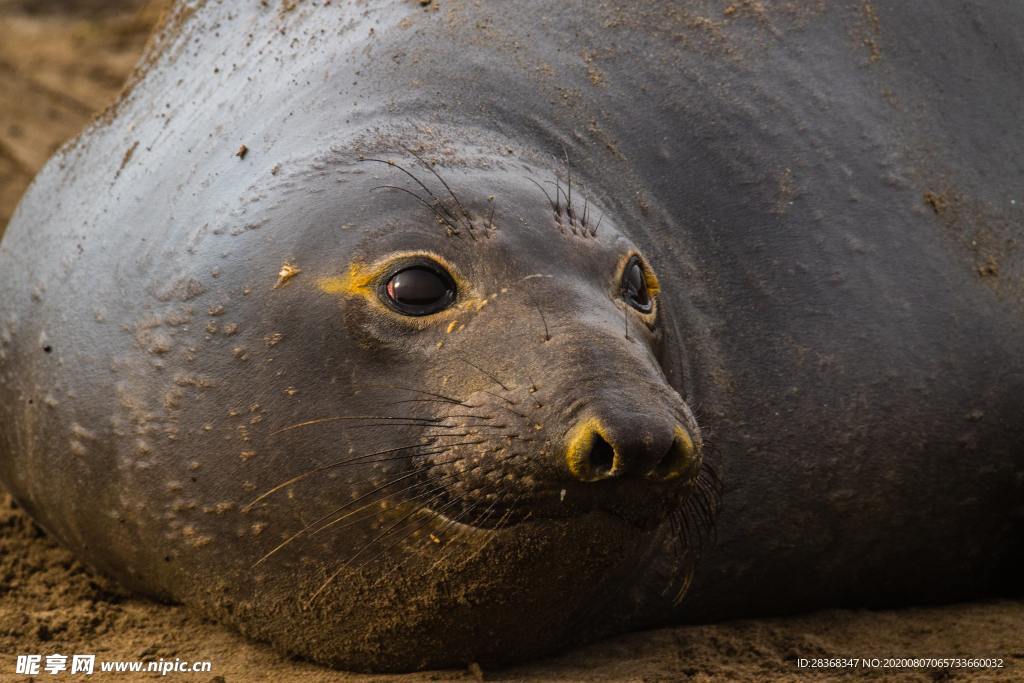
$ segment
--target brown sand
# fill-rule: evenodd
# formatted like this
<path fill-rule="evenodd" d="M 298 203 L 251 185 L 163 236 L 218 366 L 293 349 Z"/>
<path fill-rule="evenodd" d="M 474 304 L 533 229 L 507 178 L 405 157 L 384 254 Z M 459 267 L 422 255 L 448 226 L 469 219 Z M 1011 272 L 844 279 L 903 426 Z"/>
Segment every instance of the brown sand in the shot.
<path fill-rule="evenodd" d="M 623 636 L 557 657 L 507 670 L 482 672 L 487 681 L 708 681 L 847 680 L 851 677 L 901 681 L 1024 680 L 1024 601 L 999 601 L 883 612 L 835 610 L 797 617 L 740 621 L 717 625 L 680 627 Z M 7 496 L 0 495 L 0 681 L 29 679 L 14 674 L 16 654 L 96 654 L 99 660 L 212 660 L 213 671 L 206 674 L 169 674 L 168 680 L 214 682 L 263 681 L 416 681 L 475 680 L 481 672 L 469 670 L 375 677 L 339 673 L 287 658 L 181 609 L 133 597 L 83 567 L 66 551 L 47 538 Z M 47 157 L 114 97 L 131 68 L 166 0 L 0 0 L 0 230 L 5 226 L 22 192 Z M 812 671 L 798 669 L 796 657 L 1001 657 L 1005 669 L 978 671 L 955 669 Z M 152 680 L 159 675 L 97 674 L 85 680 Z M 43 674 L 35 680 L 70 680 L 69 676 Z"/>

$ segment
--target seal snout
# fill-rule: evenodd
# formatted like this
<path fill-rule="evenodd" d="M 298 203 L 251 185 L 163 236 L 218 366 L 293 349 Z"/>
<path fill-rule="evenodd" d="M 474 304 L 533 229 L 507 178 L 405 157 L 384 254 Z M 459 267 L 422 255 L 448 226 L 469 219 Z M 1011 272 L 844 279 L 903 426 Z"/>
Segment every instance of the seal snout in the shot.
<path fill-rule="evenodd" d="M 591 418 L 580 423 L 569 436 L 566 454 L 566 462 L 570 473 L 578 480 L 588 482 L 627 476 L 638 476 L 654 480 L 671 480 L 685 477 L 690 480 L 697 475 L 701 461 L 700 452 L 689 432 L 683 425 L 669 421 L 649 423 L 638 420 L 616 429 L 599 419 Z"/>

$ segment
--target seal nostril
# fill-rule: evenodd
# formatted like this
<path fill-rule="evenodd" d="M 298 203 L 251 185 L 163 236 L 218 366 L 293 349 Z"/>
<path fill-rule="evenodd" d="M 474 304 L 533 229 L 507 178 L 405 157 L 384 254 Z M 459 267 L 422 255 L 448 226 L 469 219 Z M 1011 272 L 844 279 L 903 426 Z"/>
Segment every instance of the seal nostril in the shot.
<path fill-rule="evenodd" d="M 680 429 L 677 429 L 675 437 L 670 447 L 652 473 L 655 477 L 663 479 L 672 479 L 682 475 L 689 470 L 693 460 L 694 452 L 693 443 L 688 434 Z"/>
<path fill-rule="evenodd" d="M 606 436 L 605 426 L 596 419 L 592 418 L 584 421 L 575 428 L 568 439 L 565 458 L 569 473 L 579 481 L 594 481 L 601 480 L 620 473 L 619 460 L 620 456 Z"/>
<path fill-rule="evenodd" d="M 597 433 L 594 437 L 588 457 L 592 471 L 597 475 L 602 476 L 610 472 L 613 468 L 615 455 L 614 448 L 601 436 Z"/>

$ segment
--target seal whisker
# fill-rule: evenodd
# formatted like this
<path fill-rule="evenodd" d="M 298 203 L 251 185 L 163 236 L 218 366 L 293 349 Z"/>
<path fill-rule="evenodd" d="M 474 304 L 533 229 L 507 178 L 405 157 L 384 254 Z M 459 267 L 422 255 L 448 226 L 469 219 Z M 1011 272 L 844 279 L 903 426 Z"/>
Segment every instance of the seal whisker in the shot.
<path fill-rule="evenodd" d="M 443 422 L 445 418 L 441 417 L 423 417 L 412 415 L 343 415 L 324 418 L 318 418 L 284 428 L 288 429 L 302 425 L 327 421 L 346 420 L 395 420 L 399 421 L 403 420 L 434 423 Z"/>
<path fill-rule="evenodd" d="M 380 512 L 372 511 L 366 515 L 351 520 L 343 525 L 341 522 L 373 507 L 382 502 L 383 497 L 366 503 L 359 508 L 351 511 L 342 516 L 323 525 L 311 533 L 310 537 L 332 527 L 336 532 L 379 516 Z M 432 489 L 428 489 L 405 499 L 403 503 L 412 503 L 423 498 L 427 499 L 424 505 L 439 499 L 444 490 L 444 486 L 439 486 Z M 406 490 L 412 490 L 424 484 L 420 482 Z"/>
<path fill-rule="evenodd" d="M 401 146 L 405 151 L 411 155 L 440 181 L 451 196 L 467 219 L 471 216 L 448 184 L 443 178 L 435 169 L 433 165 L 424 160 L 421 156 L 407 147 Z"/>
<path fill-rule="evenodd" d="M 537 309 L 537 312 L 541 314 L 541 321 L 544 325 L 544 341 L 547 342 L 551 341 L 551 333 L 548 329 L 548 319 L 544 315 L 544 311 L 541 307 L 541 304 L 534 298 L 534 305 Z"/>
<path fill-rule="evenodd" d="M 466 432 L 461 432 L 454 434 L 430 434 L 437 438 L 447 438 L 459 436 L 478 436 L 485 437 L 508 436 L 507 432 L 503 431 L 487 432 L 489 431 L 476 430 L 478 431 Z M 523 442 L 527 441 L 521 437 L 516 437 L 520 438 Z M 473 425 L 469 425 L 471 428 Z M 438 445 L 444 445 L 443 443 Z"/>
<path fill-rule="evenodd" d="M 561 195 L 564 194 L 561 189 L 557 173 L 556 172 L 554 184 L 556 188 L 556 212 L 560 217 L 561 211 L 561 205 L 560 203 Z"/>
<path fill-rule="evenodd" d="M 426 575 L 436 569 L 448 556 L 453 546 L 464 536 L 468 534 L 473 527 L 467 524 L 463 524 L 463 528 L 456 533 L 453 537 L 446 542 L 444 547 L 435 562 L 429 567 L 422 572 L 421 577 Z M 477 501 L 465 509 L 455 517 L 448 520 L 438 531 L 442 532 L 455 524 L 468 517 L 475 509 L 481 505 L 482 501 Z"/>
<path fill-rule="evenodd" d="M 368 559 L 363 561 L 352 570 L 357 573 L 363 570 L 363 568 L 372 563 L 381 557 L 389 550 L 399 544 L 409 539 L 430 524 L 432 520 L 428 519 L 422 523 L 410 529 L 404 534 L 396 540 L 387 545 Z M 400 561 L 394 564 L 386 571 L 380 574 L 371 586 L 371 589 L 376 588 L 383 581 L 395 571 L 406 564 L 410 558 L 410 554 L 406 554 Z M 333 575 L 327 581 L 331 581 L 344 569 L 344 565 Z"/>
<path fill-rule="evenodd" d="M 708 496 L 709 512 L 714 513 L 719 505 L 722 492 L 722 483 L 714 465 L 706 461 L 701 463 L 699 474 L 696 481 L 696 485 Z"/>
<path fill-rule="evenodd" d="M 383 189 L 398 191 L 403 192 L 412 196 L 433 212 L 437 219 L 447 226 L 456 234 L 458 234 L 458 230 L 456 226 L 452 224 L 450 220 L 438 210 L 436 206 L 425 200 L 417 194 L 406 188 L 392 185 L 381 185 L 369 189 L 372 192 Z"/>
<path fill-rule="evenodd" d="M 683 579 L 676 596 L 673 601 L 673 607 L 679 607 L 687 596 L 695 574 L 695 566 L 688 567 L 683 574 Z"/>
<path fill-rule="evenodd" d="M 420 467 L 407 474 L 392 480 L 382 485 L 338 508 L 305 526 L 258 560 L 253 566 L 257 566 L 311 529 L 320 525 L 326 520 L 344 510 L 348 507 L 365 499 L 400 481 L 429 470 L 439 465 L 450 464 L 453 460 L 431 463 Z M 446 445 L 444 448 L 422 453 L 415 453 L 399 458 L 384 459 L 380 461 L 403 459 L 443 454 L 450 451 L 453 447 L 464 445 L 475 445 L 486 442 L 481 440 Z M 312 536 L 369 506 L 375 504 L 379 500 L 372 500 L 361 507 L 347 514 L 320 527 L 307 535 Z M 397 495 L 421 486 L 423 482 L 417 482 L 412 485 L 388 495 Z M 437 480 L 447 480 L 455 477 L 458 473 L 442 474 Z M 367 462 L 358 462 L 357 464 L 367 464 Z"/>
<path fill-rule="evenodd" d="M 451 438 L 468 436 L 477 437 L 511 436 L 504 430 L 508 425 L 488 425 L 463 425 L 468 429 L 473 429 L 474 431 L 461 432 L 457 433 L 433 434 L 427 434 L 432 438 Z M 518 436 L 516 437 L 527 443 L 528 440 Z M 489 428 L 496 431 L 486 431 Z"/>
<path fill-rule="evenodd" d="M 365 551 L 390 534 L 398 527 L 420 512 L 422 507 L 417 506 L 410 512 L 403 516 L 358 550 L 330 575 L 310 597 L 305 605 L 309 608 L 316 599 L 333 581 L 338 575 L 351 565 L 351 563 Z M 443 509 L 457 502 L 460 498 L 456 498 L 445 505 Z M 367 565 L 367 561 L 357 566 L 356 571 Z M 369 561 L 375 560 L 380 554 L 373 556 Z M 433 520 L 428 519 L 420 528 Z M 385 551 L 394 545 L 393 544 L 382 549 Z"/>
<path fill-rule="evenodd" d="M 696 487 L 694 491 L 684 502 L 682 507 L 686 512 L 685 521 L 689 524 L 691 520 L 695 519 L 702 525 L 710 523 L 711 519 L 710 514 L 710 509 L 705 501 L 707 495 L 703 489 Z"/>
<path fill-rule="evenodd" d="M 679 535 L 677 544 L 675 544 L 678 556 L 682 557 L 688 554 L 691 550 L 694 544 L 692 538 L 698 531 L 695 526 L 699 527 L 699 523 L 695 525 L 694 516 L 700 518 L 700 514 L 695 514 L 695 505 L 688 501 L 680 508 L 674 511 L 669 518 L 673 528 L 673 531 Z"/>
<path fill-rule="evenodd" d="M 359 508 L 348 512 L 344 515 L 325 524 L 316 529 L 309 534 L 310 537 L 317 535 L 326 530 L 335 527 L 343 521 L 380 502 L 384 498 L 370 501 Z M 432 501 L 437 494 L 443 493 L 445 489 L 444 485 L 439 485 L 404 499 L 402 502 L 406 504 L 414 502 L 425 497 Z M 418 482 L 405 490 L 411 490 L 423 486 L 425 482 Z M 448 476 L 442 476 L 433 482 L 441 481 L 452 477 Z M 354 520 L 347 525 L 342 525 L 342 528 L 362 520 Z"/>
<path fill-rule="evenodd" d="M 556 186 L 556 197 L 559 201 L 556 204 L 558 214 L 560 215 L 563 210 L 561 206 L 560 202 L 561 197 L 567 197 L 565 191 L 561 187 L 556 174 L 556 181 L 545 181 Z"/>
<path fill-rule="evenodd" d="M 497 496 L 485 510 L 482 516 L 478 516 L 476 520 L 471 524 L 464 524 L 464 528 L 451 540 L 443 550 L 439 558 L 428 569 L 423 572 L 423 576 L 436 569 L 446 557 L 451 548 L 456 542 L 472 532 L 475 529 L 479 529 L 478 525 L 487 519 L 492 515 L 498 500 Z M 452 520 L 449 521 L 449 525 L 466 516 L 476 507 L 481 503 L 479 501 Z M 459 565 L 463 566 L 477 555 L 475 554 L 464 559 Z"/>
<path fill-rule="evenodd" d="M 685 599 L 688 595 L 695 573 L 695 571 L 698 560 L 688 554 L 684 553 L 682 557 L 681 562 L 679 578 L 681 578 L 678 588 L 671 604 L 675 608 L 682 604 Z"/>
<path fill-rule="evenodd" d="M 432 516 L 428 516 L 428 518 L 421 524 L 382 548 L 375 554 L 358 565 L 354 571 L 359 571 L 380 557 L 390 549 L 409 538 L 414 534 L 427 526 L 436 519 Z M 468 496 L 469 491 L 450 500 L 435 511 L 431 510 L 435 515 L 454 506 Z M 425 511 L 431 503 L 444 497 L 440 495 L 432 498 L 415 510 L 413 515 Z M 371 540 L 360 552 L 371 546 L 375 542 Z"/>
<path fill-rule="evenodd" d="M 382 451 L 377 453 L 323 466 L 297 476 L 271 490 L 242 509 L 243 513 L 250 511 L 252 506 L 273 493 L 307 477 L 330 468 L 349 466 L 358 466 L 391 462 L 446 453 L 448 449 L 459 446 L 486 444 L 486 440 L 477 440 L 444 445 L 443 449 L 427 451 L 418 453 L 416 452 L 406 455 L 381 458 L 365 459 L 377 455 L 403 449 L 391 449 L 391 451 Z M 430 465 L 422 469 L 429 469 Z"/>
<path fill-rule="evenodd" d="M 334 417 L 318 418 L 298 423 L 270 432 L 270 436 L 305 427 L 334 422 L 353 420 L 381 420 L 385 425 L 392 421 L 398 426 L 415 426 L 434 427 L 443 422 L 444 418 L 426 418 L 395 416 L 332 416 Z M 379 426 L 375 424 L 369 426 Z M 407 422 L 412 424 L 405 424 Z"/>
<path fill-rule="evenodd" d="M 474 368 L 491 379 L 507 392 L 512 390 L 507 386 L 496 376 L 492 373 L 482 368 L 471 361 L 461 358 L 455 359 Z"/>
<path fill-rule="evenodd" d="M 433 445 L 437 441 L 436 437 L 424 443 L 420 443 L 412 445 L 386 449 L 370 454 L 359 456 L 319 466 L 306 471 L 287 480 L 271 488 L 241 508 L 242 513 L 249 512 L 258 503 L 278 491 L 317 473 L 348 464 L 361 464 L 360 459 L 378 456 L 410 449 Z"/>
<path fill-rule="evenodd" d="M 674 558 L 674 565 L 680 569 L 682 576 L 686 576 L 689 571 L 689 562 L 687 550 L 688 544 L 688 533 L 682 509 L 678 509 L 671 514 L 668 519 L 670 530 L 670 550 Z M 679 574 L 674 573 L 669 576 L 667 583 L 660 593 L 662 597 L 666 596 L 671 589 L 677 584 Z M 681 588 L 677 588 L 673 601 L 673 606 L 677 606 L 685 593 L 682 586 L 687 585 L 684 577 Z"/>
<path fill-rule="evenodd" d="M 506 402 L 511 405 L 517 405 L 517 403 L 513 400 L 490 391 L 486 390 L 481 390 L 481 392 L 489 395 L 493 397 Z"/>
<path fill-rule="evenodd" d="M 350 424 L 345 426 L 345 429 L 388 427 L 417 427 L 427 429 L 454 429 L 459 425 L 447 424 L 434 424 L 419 422 L 372 422 L 370 423 Z M 316 426 L 314 425 L 302 425 L 305 426 Z M 274 436 L 274 433 L 269 434 Z"/>
<path fill-rule="evenodd" d="M 504 410 L 517 416 L 526 420 L 529 417 L 523 413 L 503 405 L 499 405 L 498 408 Z M 516 403 L 512 403 L 512 405 L 517 405 Z"/>
<path fill-rule="evenodd" d="M 567 171 L 567 184 L 568 188 L 567 199 L 567 214 L 571 220 L 573 216 L 572 200 L 571 199 L 572 195 L 571 172 L 572 174 L 571 164 L 567 150 L 563 144 L 562 148 Z"/>
<path fill-rule="evenodd" d="M 437 531 L 442 532 L 450 526 L 456 523 L 468 513 L 479 505 L 481 501 L 477 501 L 461 512 L 453 518 L 448 519 Z M 375 588 L 388 576 L 408 562 L 411 556 L 407 554 L 403 559 L 379 576 L 372 587 Z M 432 567 L 422 573 L 423 577 L 445 557 L 452 543 L 460 536 L 456 534 L 444 547 L 439 558 Z M 432 539 L 435 534 L 431 534 Z"/>
<path fill-rule="evenodd" d="M 704 523 L 702 527 L 704 535 L 708 544 L 713 544 L 717 536 L 717 528 L 715 524 L 715 520 L 718 503 L 718 498 L 717 491 L 713 492 L 709 492 L 701 489 L 699 494 L 694 496 L 695 504 L 700 506 L 703 516 Z"/>
<path fill-rule="evenodd" d="M 409 194 L 414 197 L 419 201 L 433 213 L 438 221 L 446 226 L 451 233 L 455 235 L 459 234 L 458 227 L 452 223 L 450 218 L 451 214 L 446 209 L 442 203 L 434 204 L 425 200 L 414 192 L 402 187 L 390 185 L 383 185 L 370 188 L 370 192 L 378 191 L 383 189 L 403 192 Z M 438 206 L 442 207 L 439 210 Z M 444 209 L 443 214 L 441 209 Z"/>
<path fill-rule="evenodd" d="M 306 602 L 305 606 L 308 610 L 316 599 L 333 581 L 338 576 L 349 566 L 353 560 L 361 554 L 364 550 L 389 534 L 396 528 L 403 523 L 419 512 L 420 508 L 416 507 L 410 512 L 403 516 L 384 531 L 358 550 L 329 575 L 313 593 Z"/>
<path fill-rule="evenodd" d="M 252 567 L 258 566 L 299 537 L 308 533 L 310 529 L 315 527 L 351 506 L 361 502 L 367 498 L 399 482 L 421 474 L 428 470 L 431 466 L 424 466 L 389 481 L 356 498 L 315 520 L 302 528 L 255 562 Z M 421 481 L 417 483 L 395 493 L 401 493 L 421 485 Z M 445 477 L 450 475 L 441 475 Z"/>
<path fill-rule="evenodd" d="M 532 183 L 540 189 L 547 199 L 552 210 L 557 214 L 559 213 L 559 209 L 557 204 L 551 197 L 550 195 L 542 185 L 532 178 L 526 177 L 525 179 Z"/>
<path fill-rule="evenodd" d="M 470 238 L 475 241 L 476 237 L 473 228 L 472 219 L 471 215 L 448 184 L 432 165 L 427 162 L 415 152 L 404 146 L 400 147 L 412 156 L 441 182 L 460 210 Z M 460 219 L 456 218 L 457 222 Z"/>
<path fill-rule="evenodd" d="M 366 161 L 382 163 L 397 169 L 408 176 L 422 188 L 434 201 L 439 201 L 437 197 L 419 178 L 402 166 L 395 162 L 388 160 L 373 158 L 364 158 L 357 159 L 361 162 L 366 162 Z"/>
<path fill-rule="evenodd" d="M 479 529 L 480 525 L 490 518 L 496 508 L 499 499 L 496 495 L 489 505 L 471 522 L 464 525 L 466 527 L 454 538 L 449 543 L 449 547 L 457 540 L 470 533 L 472 529 Z M 439 565 L 442 558 L 440 558 L 426 571 L 431 571 Z"/>
<path fill-rule="evenodd" d="M 445 449 L 436 451 L 429 451 L 421 453 L 411 453 L 407 455 L 367 460 L 359 460 L 361 461 L 345 464 L 354 465 L 375 464 L 385 462 L 390 462 L 402 460 L 408 460 L 413 458 L 444 453 Z M 451 444 L 444 444 L 444 448 L 447 449 L 458 446 L 477 445 L 487 442 L 483 439 L 475 441 L 460 442 Z"/>
<path fill-rule="evenodd" d="M 688 591 L 694 570 L 705 549 L 714 543 L 716 534 L 714 519 L 720 489 L 717 483 L 717 476 L 712 468 L 704 463 L 694 485 L 694 491 L 684 502 L 682 506 L 670 515 L 670 522 L 673 526 L 674 541 L 673 546 L 681 572 L 682 580 L 673 602 L 674 607 L 680 604 Z"/>
<path fill-rule="evenodd" d="M 464 432 L 458 432 L 456 433 L 451 433 L 432 435 L 432 437 L 437 439 L 444 438 L 449 438 L 469 436 L 475 436 L 480 435 L 476 433 Z"/>
<path fill-rule="evenodd" d="M 408 456 L 386 459 L 383 461 L 394 460 L 406 460 L 416 457 L 423 457 L 443 454 L 458 446 L 476 445 L 487 443 L 487 439 L 476 439 L 478 440 L 444 444 L 438 443 L 436 450 L 427 451 L 420 453 L 413 453 Z M 457 457 L 453 459 L 441 462 L 433 462 L 420 465 L 413 471 L 423 473 L 434 467 L 449 464 L 460 459 Z M 352 483 L 353 485 L 357 485 L 371 482 L 373 477 Z M 486 436 L 481 434 L 468 434 L 468 436 Z M 354 464 L 366 464 L 361 461 Z"/>
<path fill-rule="evenodd" d="M 472 407 L 462 400 L 441 394 L 403 386 L 384 384 L 371 383 L 371 384 L 364 385 L 377 388 L 385 388 L 394 389 L 416 393 L 442 399 L 449 402 L 468 407 Z"/>
<path fill-rule="evenodd" d="M 438 399 L 432 399 L 426 398 L 424 399 L 409 399 L 391 402 L 384 404 L 389 406 L 400 405 L 411 403 L 437 403 L 449 405 L 454 403 L 449 401 Z M 470 408 L 480 407 L 467 404 L 462 404 L 456 403 L 453 405 L 461 405 Z"/>
<path fill-rule="evenodd" d="M 676 537 L 673 547 L 680 571 L 681 582 L 673 600 L 673 606 L 677 607 L 687 595 L 697 566 L 705 548 L 714 542 L 714 529 L 713 520 L 706 511 L 710 507 L 706 499 L 706 495 L 702 489 L 687 500 L 683 507 L 672 515 Z"/>
<path fill-rule="evenodd" d="M 471 524 L 474 527 L 479 528 L 481 524 L 487 521 L 494 512 L 499 501 L 499 497 L 495 496 L 491 503 Z"/>
<path fill-rule="evenodd" d="M 516 505 L 522 498 L 524 494 L 520 494 L 512 502 L 497 523 L 494 528 L 487 532 L 487 536 L 476 549 L 472 554 L 468 555 L 461 564 L 464 567 L 475 559 L 493 540 L 510 517 L 514 510 Z"/>
<path fill-rule="evenodd" d="M 338 467 L 353 466 L 359 466 L 384 463 L 389 462 L 394 462 L 443 453 L 446 451 L 442 450 L 435 450 L 418 453 L 410 453 L 406 455 L 369 459 L 363 459 L 339 464 Z M 445 449 L 452 447 L 463 445 L 475 445 L 487 442 L 483 440 L 457 443 L 453 444 L 445 444 Z"/>

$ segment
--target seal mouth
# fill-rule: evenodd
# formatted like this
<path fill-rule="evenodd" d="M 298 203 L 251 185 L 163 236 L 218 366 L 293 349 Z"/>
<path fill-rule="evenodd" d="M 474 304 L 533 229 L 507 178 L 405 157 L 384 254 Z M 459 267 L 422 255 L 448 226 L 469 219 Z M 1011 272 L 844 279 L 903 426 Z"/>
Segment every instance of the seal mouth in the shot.
<path fill-rule="evenodd" d="M 607 516 L 639 531 L 650 531 L 668 520 L 673 513 L 682 509 L 690 495 L 690 487 L 667 487 L 661 491 L 652 491 L 649 482 L 608 481 L 596 483 L 567 482 L 563 488 L 525 494 L 507 501 L 480 502 L 456 511 L 445 504 L 423 508 L 447 529 L 490 532 L 512 528 L 528 520 L 569 522 L 587 515 L 598 514 Z"/>
<path fill-rule="evenodd" d="M 617 522 L 638 532 L 649 532 L 668 521 L 669 515 L 653 517 L 638 518 L 626 515 L 614 509 L 600 508 L 593 508 L 573 514 L 554 515 L 529 512 L 514 514 L 495 515 L 496 519 L 492 521 L 476 522 L 460 520 L 457 515 L 453 516 L 425 507 L 423 511 L 433 517 L 439 527 L 450 533 L 457 534 L 497 534 L 512 531 L 528 522 L 539 523 L 547 522 L 552 523 L 570 524 L 585 517 L 603 517 Z"/>
<path fill-rule="evenodd" d="M 530 518 L 530 515 L 523 515 L 516 519 L 508 519 L 505 523 L 490 525 L 483 523 L 472 523 L 460 521 L 459 516 L 452 517 L 442 512 L 428 508 L 424 508 L 424 512 L 432 516 L 441 527 L 457 534 L 470 533 L 496 532 L 513 528 Z"/>

